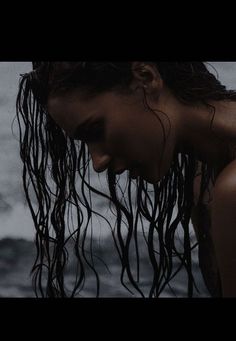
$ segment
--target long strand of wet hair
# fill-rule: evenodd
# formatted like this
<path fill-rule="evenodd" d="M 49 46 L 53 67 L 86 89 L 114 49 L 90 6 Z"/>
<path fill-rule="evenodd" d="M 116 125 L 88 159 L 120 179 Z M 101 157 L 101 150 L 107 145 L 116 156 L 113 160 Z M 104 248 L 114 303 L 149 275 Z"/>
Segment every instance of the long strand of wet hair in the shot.
<path fill-rule="evenodd" d="M 21 156 L 24 162 L 23 180 L 26 196 L 31 212 L 36 230 L 36 242 L 37 256 L 32 271 L 34 275 L 34 286 L 38 296 L 38 290 L 41 296 L 58 297 L 63 297 L 67 296 L 64 286 L 64 272 L 67 256 L 65 245 L 65 228 L 64 217 L 69 197 L 73 197 L 77 209 L 78 225 L 82 225 L 79 216 L 84 216 L 79 208 L 79 204 L 83 203 L 87 210 L 87 227 L 91 216 L 92 210 L 86 197 L 84 188 L 85 184 L 90 191 L 85 180 L 85 173 L 81 175 L 82 181 L 81 191 L 84 201 L 79 197 L 75 187 L 75 174 L 70 172 L 75 168 L 72 162 L 70 167 L 65 167 L 69 160 L 76 160 L 76 151 L 71 140 L 69 145 L 68 140 L 60 129 L 44 111 L 40 105 L 32 101 L 28 77 L 24 77 L 21 82 L 17 102 L 18 112 L 23 120 L 26 128 L 24 136 L 20 133 L 21 145 Z M 129 252 L 131 240 L 134 230 L 137 237 L 138 210 L 150 223 L 147 242 L 149 255 L 153 270 L 153 283 L 149 295 L 158 297 L 165 286 L 162 282 L 167 283 L 171 277 L 173 250 L 171 252 L 169 245 L 174 248 L 174 233 L 172 228 L 171 241 L 169 237 L 168 243 L 164 243 L 164 217 L 173 215 L 173 202 L 167 194 L 168 180 L 172 178 L 168 176 L 155 188 L 155 202 L 151 214 L 149 208 L 151 200 L 147 193 L 147 186 L 141 179 L 138 188 L 137 207 L 136 216 L 119 202 L 117 195 L 114 174 L 108 174 L 108 179 L 110 195 L 109 200 L 116 207 L 117 215 L 116 226 L 117 236 L 113 234 L 122 264 L 121 282 L 127 290 L 131 291 L 125 283 L 124 274 L 126 273 L 131 284 L 142 297 L 144 295 L 133 275 L 130 265 Z M 84 285 L 85 273 L 83 261 L 94 270 L 97 280 L 97 289 L 99 287 L 98 276 L 92 264 L 88 260 L 85 253 L 86 227 L 84 233 L 81 246 L 79 246 L 81 230 L 78 226 L 75 248 L 80 270 L 80 275 L 75 286 L 77 290 Z M 53 194 L 55 207 L 51 208 L 52 194 L 48 190 L 46 175 L 47 155 L 46 150 L 48 150 L 52 161 L 51 174 L 56 186 L 56 190 Z M 36 214 L 29 195 L 29 184 L 32 184 L 39 206 Z M 122 214 L 124 214 L 127 221 L 127 233 L 125 242 L 122 233 Z M 160 258 L 158 262 L 156 257 L 157 252 L 154 246 L 154 233 L 158 234 L 160 249 L 158 253 Z M 189 268 L 189 257 L 182 257 L 176 248 L 174 252 L 178 255 L 185 267 Z M 82 156 L 86 152 L 81 147 L 78 162 L 82 159 L 83 167 L 78 167 L 85 170 L 85 160 Z M 55 236 L 49 236 L 49 226 L 50 222 L 55 232 Z M 43 287 L 43 276 L 47 270 L 46 291 Z M 158 218 L 155 217 L 157 212 L 157 203 L 160 207 Z M 35 163 L 41 156 L 41 163 Z M 136 236 L 136 251 L 138 256 L 137 240 Z M 131 205 L 131 198 L 129 197 L 129 210 Z M 69 191 L 67 187 L 69 178 L 70 180 Z M 39 156 L 39 144 L 42 149 Z M 71 295 L 76 295 L 75 288 Z M 179 215 L 178 222 L 183 218 Z M 171 202 L 171 208 L 166 204 Z M 134 220 L 136 228 L 132 227 Z M 180 194 L 182 189 L 177 187 Z M 96 296 L 100 295 L 98 289 Z M 44 130 L 45 136 L 41 135 Z M 29 178 L 25 177 L 28 172 Z M 155 225 L 158 220 L 158 227 Z M 191 289 L 188 290 L 191 296 Z M 51 209 L 50 221 L 49 215 Z M 187 266 L 185 263 L 187 258 Z"/>
<path fill-rule="evenodd" d="M 136 180 L 137 189 L 135 201 L 136 211 L 132 207 L 131 179 L 128 177 L 128 202 L 122 203 L 117 191 L 119 184 L 116 177 L 108 171 L 107 177 L 110 196 L 94 188 L 86 180 L 86 170 L 89 166 L 85 147 L 82 143 L 77 145 L 64 134 L 34 97 L 31 90 L 32 84 L 32 73 L 22 77 L 17 98 L 17 116 L 20 129 L 20 154 L 23 161 L 23 184 L 27 202 L 31 212 L 36 231 L 35 243 L 36 247 L 36 259 L 32 270 L 34 287 L 37 296 L 48 297 L 73 297 L 81 293 L 85 283 L 87 268 L 94 272 L 96 280 L 96 296 L 99 296 L 99 277 L 93 262 L 91 241 L 88 251 L 86 241 L 88 237 L 87 230 L 92 214 L 96 214 L 109 224 L 114 242 L 121 262 L 121 284 L 133 294 L 126 281 L 126 274 L 130 283 L 140 296 L 144 296 L 139 284 L 139 271 L 138 222 L 141 221 L 143 237 L 147 245 L 150 262 L 153 270 L 152 284 L 149 293 L 149 297 L 159 297 L 167 285 L 171 288 L 171 282 L 183 267 L 188 275 L 188 296 L 192 297 L 195 284 L 191 266 L 191 253 L 193 249 L 190 238 L 189 226 L 191 209 L 193 199 L 192 186 L 194 177 L 196 173 L 196 161 L 193 153 L 191 157 L 180 154 L 175 155 L 171 168 L 166 176 L 157 185 L 153 186 L 152 197 L 149 192 L 147 183 L 140 178 Z M 86 188 L 91 193 L 102 196 L 108 200 L 111 211 L 115 208 L 116 223 L 114 230 L 108 220 L 91 207 L 91 200 L 87 197 Z M 77 260 L 76 277 L 71 293 L 66 287 L 64 277 L 68 256 L 66 244 L 73 239 L 74 243 L 74 252 Z M 65 220 L 69 205 L 75 209 L 77 218 L 77 226 L 67 239 L 65 236 L 66 226 L 69 230 L 69 219 Z M 203 164 L 202 168 L 206 177 L 202 177 L 201 192 L 207 187 L 212 173 L 211 168 Z M 131 265 L 130 252 L 132 245 L 132 237 L 135 242 L 136 264 L 136 277 Z M 175 239 L 181 226 L 184 234 L 183 250 L 180 251 Z M 82 230 L 84 216 L 81 207 L 86 207 L 87 218 L 86 227 Z M 143 216 L 149 224 L 146 233 L 142 220 Z M 174 269 L 173 258 L 179 258 L 180 264 Z M 79 174 L 81 181 L 79 190 L 75 179 Z M 174 209 L 177 205 L 177 214 L 173 221 Z M 121 189 L 122 198 L 127 197 Z M 21 127 L 22 123 L 25 128 L 24 134 Z M 39 206 L 35 208 L 33 201 Z M 90 260 L 86 255 L 90 253 Z M 221 94 L 220 89 L 216 96 Z M 231 97 L 235 96 L 232 92 Z M 124 225 L 126 229 L 124 234 Z"/>

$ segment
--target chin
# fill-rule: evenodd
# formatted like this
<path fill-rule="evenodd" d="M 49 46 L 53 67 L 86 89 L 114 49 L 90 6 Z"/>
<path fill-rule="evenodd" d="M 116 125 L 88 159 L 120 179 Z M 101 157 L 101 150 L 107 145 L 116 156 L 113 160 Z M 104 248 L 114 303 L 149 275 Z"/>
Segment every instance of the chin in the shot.
<path fill-rule="evenodd" d="M 167 172 L 162 171 L 161 173 L 157 170 L 153 170 L 152 172 L 146 173 L 148 172 L 141 174 L 141 175 L 144 180 L 153 185 L 156 185 L 163 179 Z"/>
<path fill-rule="evenodd" d="M 157 185 L 160 180 L 161 180 L 160 177 L 154 176 L 143 176 L 142 178 L 150 184 L 155 185 Z"/>

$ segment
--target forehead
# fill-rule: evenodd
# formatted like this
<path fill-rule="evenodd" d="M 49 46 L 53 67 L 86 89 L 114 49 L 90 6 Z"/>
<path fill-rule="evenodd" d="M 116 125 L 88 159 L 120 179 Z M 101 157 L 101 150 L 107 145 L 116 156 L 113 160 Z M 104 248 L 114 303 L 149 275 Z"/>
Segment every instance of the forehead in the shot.
<path fill-rule="evenodd" d="M 47 103 L 47 109 L 49 114 L 62 129 L 64 129 L 67 134 L 71 135 L 75 129 L 75 125 L 79 124 L 83 121 L 83 117 L 86 117 L 88 114 L 93 112 L 92 107 L 92 101 L 85 101 L 82 97 L 78 92 L 76 93 L 74 92 L 70 94 L 56 95 L 50 96 Z"/>
<path fill-rule="evenodd" d="M 69 109 L 76 104 L 78 105 L 83 102 L 82 97 L 78 91 L 74 91 L 69 93 L 63 94 L 58 94 L 50 95 L 48 99 L 47 106 L 47 108 L 50 114 L 55 115 L 59 115 L 62 110 Z"/>
<path fill-rule="evenodd" d="M 93 110 L 103 103 L 99 100 L 99 96 L 92 98 L 85 97 L 82 93 L 78 91 L 74 91 L 68 94 L 50 96 L 48 100 L 47 107 L 49 114 L 56 118 L 65 115 L 74 116 L 75 112 L 76 114 L 80 113 L 82 115 Z"/>
<path fill-rule="evenodd" d="M 83 114 L 82 115 L 86 113 L 95 112 L 101 108 L 102 109 L 113 107 L 117 104 L 121 105 L 124 101 L 124 97 L 119 94 L 115 92 L 107 92 L 91 97 L 86 96 L 78 90 L 74 90 L 74 91 L 67 94 L 50 96 L 48 100 L 47 107 L 49 114 L 55 117 L 59 117 L 65 115 L 65 112 L 67 115 L 71 115 L 75 112 Z"/>
<path fill-rule="evenodd" d="M 47 105 L 47 109 L 49 113 L 59 126 L 60 126 L 70 135 L 75 128 L 75 124 L 77 125 L 82 124 L 85 120 L 95 118 L 102 115 L 104 116 L 106 112 L 110 112 L 114 106 L 114 102 L 116 97 L 111 93 L 106 93 L 95 96 L 91 98 L 86 97 L 82 95 L 79 91 L 73 91 L 71 94 L 55 95 L 49 97 Z"/>
<path fill-rule="evenodd" d="M 70 92 L 65 94 L 59 95 L 54 95 L 49 97 L 47 105 L 48 111 L 53 114 L 54 113 L 60 112 L 61 109 L 74 109 L 75 106 L 81 109 L 81 110 L 86 109 L 91 109 L 95 106 L 99 105 L 103 105 L 109 103 L 109 94 L 107 93 L 95 95 L 91 97 L 90 95 L 90 97 L 84 93 L 79 90 L 74 90 Z"/>

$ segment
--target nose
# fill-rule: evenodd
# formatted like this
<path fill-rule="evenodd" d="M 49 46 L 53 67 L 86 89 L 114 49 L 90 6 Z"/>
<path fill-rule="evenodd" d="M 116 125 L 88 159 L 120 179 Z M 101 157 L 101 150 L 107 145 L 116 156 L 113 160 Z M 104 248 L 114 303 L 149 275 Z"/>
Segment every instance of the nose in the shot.
<path fill-rule="evenodd" d="M 111 160 L 111 159 L 110 155 L 101 151 L 95 150 L 90 150 L 90 154 L 92 158 L 93 166 L 95 172 L 99 173 L 105 171 L 108 167 Z"/>

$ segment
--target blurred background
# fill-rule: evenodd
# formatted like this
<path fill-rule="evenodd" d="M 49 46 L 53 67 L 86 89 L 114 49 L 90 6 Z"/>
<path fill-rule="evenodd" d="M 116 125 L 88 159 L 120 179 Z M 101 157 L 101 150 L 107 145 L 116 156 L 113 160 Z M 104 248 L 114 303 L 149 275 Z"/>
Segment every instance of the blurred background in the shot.
<path fill-rule="evenodd" d="M 20 75 L 31 70 L 31 62 L 0 62 L 0 158 L 0 297 L 35 297 L 31 285 L 30 271 L 33 264 L 35 251 L 33 242 L 34 238 L 34 230 L 29 211 L 25 204 L 21 178 L 21 162 L 19 156 L 19 149 L 16 122 L 12 124 L 15 117 L 15 103 Z M 236 62 L 209 62 L 208 68 L 214 73 L 217 72 L 221 81 L 229 88 L 236 88 Z M 119 281 L 118 267 L 113 264 L 111 274 L 104 275 L 103 282 L 102 296 L 111 297 L 130 297 L 126 290 L 123 290 Z M 196 293 L 196 297 L 208 297 L 209 295 L 203 283 L 201 275 L 198 270 L 197 256 L 195 255 L 194 262 L 194 270 L 197 276 L 200 293 Z M 175 287 L 179 297 L 184 296 L 186 284 L 184 278 L 180 277 L 176 282 Z M 88 290 L 84 292 L 84 297 L 94 296 L 93 287 L 88 285 Z M 105 232 L 102 237 L 106 240 L 107 236 Z M 107 249 L 107 252 L 113 252 L 112 249 Z M 162 296 L 170 296 L 167 293 Z"/>

